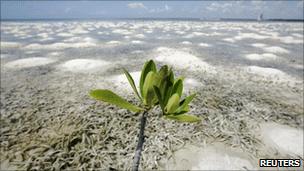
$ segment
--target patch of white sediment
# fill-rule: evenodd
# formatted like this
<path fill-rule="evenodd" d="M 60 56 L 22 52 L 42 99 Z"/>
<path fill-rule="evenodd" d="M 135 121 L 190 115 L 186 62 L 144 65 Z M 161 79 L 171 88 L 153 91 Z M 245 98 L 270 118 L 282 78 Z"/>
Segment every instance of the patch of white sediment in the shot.
<path fill-rule="evenodd" d="M 184 69 L 192 71 L 203 71 L 207 73 L 216 73 L 216 68 L 203 61 L 197 57 L 187 52 L 178 50 L 176 49 L 164 47 L 160 47 L 156 49 L 156 54 L 158 56 L 154 59 L 157 61 L 165 63 L 170 65 L 179 69 Z"/>
<path fill-rule="evenodd" d="M 164 169 L 167 170 L 244 170 L 244 168 L 252 170 L 257 168 L 252 164 L 247 156 L 241 152 L 230 148 L 223 145 L 212 145 L 204 147 L 199 147 L 191 145 L 187 145 L 179 150 L 175 152 L 170 160 L 165 164 Z"/>
<path fill-rule="evenodd" d="M 143 44 L 145 42 L 138 40 L 134 40 L 132 41 L 131 42 L 131 43 L 136 44 Z"/>
<path fill-rule="evenodd" d="M 142 39 L 146 37 L 146 36 L 142 34 L 138 34 L 133 37 L 137 38 Z"/>
<path fill-rule="evenodd" d="M 184 41 L 179 44 L 187 45 L 191 45 L 192 43 L 188 41 Z"/>
<path fill-rule="evenodd" d="M 224 40 L 224 41 L 232 43 L 236 42 L 236 40 L 232 38 L 226 38 L 222 40 Z"/>
<path fill-rule="evenodd" d="M 281 47 L 276 46 L 272 46 L 270 47 L 266 47 L 262 49 L 264 50 L 271 53 L 277 53 L 284 54 L 289 53 L 289 50 L 285 49 Z"/>
<path fill-rule="evenodd" d="M 203 86 L 203 84 L 196 79 L 194 78 L 185 78 L 184 81 L 184 89 L 187 90 L 194 90 L 196 88 Z"/>
<path fill-rule="evenodd" d="M 108 42 L 105 44 L 112 45 L 118 45 L 122 43 L 119 41 L 115 41 L 113 40 Z"/>
<path fill-rule="evenodd" d="M 23 44 L 16 42 L 2 42 L 1 40 L 1 48 L 17 48 L 21 46 Z"/>
<path fill-rule="evenodd" d="M 302 83 L 302 80 L 298 80 L 298 79 L 292 76 L 291 76 L 284 72 L 278 69 L 265 67 L 253 66 L 249 66 L 244 68 L 245 71 L 253 76 L 258 76 L 254 79 L 263 80 L 272 81 L 278 83 L 287 83 L 292 85 L 300 83 Z"/>
<path fill-rule="evenodd" d="M 282 43 L 289 44 L 303 44 L 303 38 L 296 38 L 289 36 L 285 36 L 287 37 L 277 37 L 277 39 L 279 39 Z"/>
<path fill-rule="evenodd" d="M 118 75 L 110 76 L 110 77 L 106 79 L 111 82 L 114 85 L 120 90 L 122 90 L 129 93 L 133 92 L 133 90 L 131 86 L 130 86 L 126 76 L 124 75 L 126 74 L 120 74 Z M 140 71 L 136 71 L 134 72 L 130 72 L 130 74 L 132 77 L 137 88 L 139 88 L 139 82 L 141 73 Z"/>
<path fill-rule="evenodd" d="M 61 43 L 45 44 L 40 44 L 36 43 L 30 44 L 25 47 L 25 49 L 54 49 L 58 50 L 58 49 L 75 48 L 85 48 L 97 46 L 98 45 L 94 42 L 84 41 L 85 42 L 69 43 Z"/>
<path fill-rule="evenodd" d="M 60 65 L 59 64 L 59 68 L 65 71 L 68 71 L 78 73 L 88 73 L 101 70 L 105 70 L 109 67 L 110 63 L 102 60 L 86 59 L 75 59 L 67 61 L 66 62 Z"/>
<path fill-rule="evenodd" d="M 202 47 L 211 47 L 211 45 L 206 43 L 199 43 L 198 45 Z"/>
<path fill-rule="evenodd" d="M 16 61 L 8 62 L 9 63 L 5 64 L 5 67 L 13 69 L 30 68 L 30 67 L 41 66 L 49 64 L 55 62 L 56 60 L 48 58 L 40 57 L 32 57 L 34 58 L 29 58 L 14 60 Z"/>
<path fill-rule="evenodd" d="M 239 35 L 233 38 L 237 40 L 249 39 L 253 39 L 260 40 L 269 38 L 269 37 L 264 35 L 253 33 L 239 33 Z"/>
<path fill-rule="evenodd" d="M 64 37 L 70 37 L 75 36 L 73 34 L 69 33 L 58 33 L 57 36 Z"/>
<path fill-rule="evenodd" d="M 277 56 L 274 54 L 268 53 L 265 53 L 261 54 L 249 54 L 245 55 L 245 58 L 251 60 L 273 60 L 277 59 Z"/>
<path fill-rule="evenodd" d="M 268 68 L 256 66 L 248 66 L 250 67 L 245 67 L 245 69 L 248 73 L 255 74 L 260 75 L 258 76 L 269 77 L 274 77 L 283 78 L 287 76 L 288 75 L 283 72 L 283 71 L 273 68 Z"/>
<path fill-rule="evenodd" d="M 258 48 L 265 47 L 268 45 L 262 43 L 255 43 L 250 45 L 254 47 L 260 47 Z"/>
<path fill-rule="evenodd" d="M 273 147 L 274 147 L 278 150 L 284 153 L 295 155 L 298 155 L 304 157 L 303 154 L 303 143 L 304 145 L 303 138 L 303 131 L 302 129 L 298 129 L 283 125 L 275 123 L 263 123 L 260 127 L 260 133 L 262 137 L 263 142 L 267 145 Z"/>

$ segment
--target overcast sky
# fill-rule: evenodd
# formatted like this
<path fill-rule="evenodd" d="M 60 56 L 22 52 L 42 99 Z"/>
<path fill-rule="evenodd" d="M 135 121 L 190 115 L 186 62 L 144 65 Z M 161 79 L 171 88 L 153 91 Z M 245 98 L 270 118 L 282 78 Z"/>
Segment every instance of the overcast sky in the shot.
<path fill-rule="evenodd" d="M 299 19 L 303 19 L 303 0 L 299 1 L 288 1 L 283 1 L 186 1 L 111 1 L 39 1 L 1 1 L 1 19 L 11 19 L 56 18 L 140 18 L 144 17 L 153 18 L 200 18 L 207 19 L 230 18 L 257 18 L 260 13 L 264 13 L 264 18 L 276 18 Z"/>

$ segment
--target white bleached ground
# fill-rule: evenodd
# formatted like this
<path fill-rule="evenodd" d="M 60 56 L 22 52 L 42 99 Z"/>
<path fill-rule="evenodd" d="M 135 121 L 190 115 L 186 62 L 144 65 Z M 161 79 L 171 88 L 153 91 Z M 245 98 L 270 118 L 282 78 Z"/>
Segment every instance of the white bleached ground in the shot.
<path fill-rule="evenodd" d="M 199 46 L 204 47 L 211 47 L 211 45 L 206 43 L 199 43 Z"/>
<path fill-rule="evenodd" d="M 203 147 L 199 147 L 190 145 L 186 145 L 186 146 L 174 153 L 171 160 L 168 161 L 164 169 L 169 170 L 245 170 L 247 169 L 252 170 L 257 169 L 250 161 L 246 155 L 239 151 L 235 151 L 228 146 L 220 145 L 216 145 Z"/>
<path fill-rule="evenodd" d="M 136 44 L 143 44 L 145 42 L 138 40 L 134 40 L 132 41 L 131 42 L 131 43 Z"/>
<path fill-rule="evenodd" d="M 31 68 L 29 67 L 41 66 L 49 64 L 55 62 L 56 60 L 48 58 L 42 57 L 35 57 L 31 58 L 28 58 L 15 60 L 11 62 L 6 63 L 5 66 L 6 67 L 12 69 Z"/>
<path fill-rule="evenodd" d="M 250 44 L 254 47 L 260 47 L 258 48 L 263 47 L 267 46 L 268 45 L 261 43 L 253 43 L 255 44 Z"/>
<path fill-rule="evenodd" d="M 188 41 L 184 41 L 179 44 L 187 45 L 191 45 L 192 43 Z"/>
<path fill-rule="evenodd" d="M 117 88 L 117 90 L 121 90 L 128 93 L 132 93 L 133 91 L 131 86 L 130 86 L 126 76 L 124 75 L 126 74 L 118 74 L 120 75 L 116 75 L 108 77 L 108 78 L 106 79 L 112 83 L 111 85 L 115 85 Z M 139 84 L 140 76 L 141 72 L 139 71 L 135 71 L 137 72 L 130 72 L 130 74 L 132 77 L 137 88 L 139 88 Z"/>
<path fill-rule="evenodd" d="M 123 42 L 113 40 L 108 42 L 105 44 L 112 45 L 118 45 L 122 43 Z"/>
<path fill-rule="evenodd" d="M 270 47 L 264 47 L 263 49 L 268 52 L 273 53 L 277 53 L 281 54 L 290 53 L 288 50 L 281 47 L 276 46 L 272 46 Z"/>
<path fill-rule="evenodd" d="M 175 49 L 171 48 L 164 47 L 160 47 L 156 49 L 156 52 L 155 56 L 158 56 L 154 59 L 157 61 L 165 63 L 177 68 L 182 69 L 186 69 L 192 71 L 204 71 L 204 72 L 213 74 L 216 73 L 216 69 L 214 67 L 203 61 L 197 57 L 189 53 Z"/>
<path fill-rule="evenodd" d="M 245 55 L 245 59 L 246 58 L 250 60 L 273 60 L 277 59 L 277 55 L 269 53 L 265 53 L 261 54 L 249 54 Z"/>
<path fill-rule="evenodd" d="M 96 46 L 96 43 L 90 42 L 83 42 L 79 43 L 60 43 L 46 44 L 42 44 L 36 43 L 30 44 L 25 47 L 27 49 L 42 49 L 57 50 L 69 48 L 83 48 L 92 47 Z"/>
<path fill-rule="evenodd" d="M 102 60 L 84 59 L 75 59 L 67 61 L 66 62 L 60 65 L 59 64 L 59 68 L 65 71 L 85 73 L 89 73 L 102 70 L 103 71 L 107 69 L 109 67 L 110 63 Z"/>
<path fill-rule="evenodd" d="M 282 78 L 280 79 L 288 77 L 287 74 L 286 74 L 282 71 L 274 68 L 270 68 L 255 66 L 248 66 L 250 67 L 245 67 L 245 69 L 248 73 L 255 74 L 256 74 L 263 77 Z"/>
<path fill-rule="evenodd" d="M 195 90 L 195 89 L 200 87 L 204 85 L 196 79 L 195 78 L 187 77 L 184 79 L 184 87 L 185 91 L 189 90 L 192 91 L 190 90 Z"/>
<path fill-rule="evenodd" d="M 1 48 L 17 48 L 22 46 L 22 44 L 17 42 L 5 42 L 1 41 L 0 45 L 1 43 Z"/>
<path fill-rule="evenodd" d="M 303 143 L 304 145 L 303 138 L 303 130 L 294 128 L 288 126 L 282 125 L 275 123 L 262 123 L 260 127 L 260 133 L 262 137 L 263 142 L 267 145 L 273 148 L 275 148 L 281 152 L 288 154 L 301 156 L 303 159 Z"/>

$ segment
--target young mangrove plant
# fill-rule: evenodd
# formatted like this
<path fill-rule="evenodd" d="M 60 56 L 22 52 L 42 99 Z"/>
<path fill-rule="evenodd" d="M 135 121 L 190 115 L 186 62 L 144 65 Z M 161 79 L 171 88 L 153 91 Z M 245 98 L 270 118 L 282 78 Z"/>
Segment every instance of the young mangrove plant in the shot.
<path fill-rule="evenodd" d="M 163 112 L 158 116 L 182 122 L 196 122 L 201 120 L 193 115 L 186 114 L 189 110 L 189 103 L 194 99 L 195 93 L 189 96 L 182 100 L 181 99 L 182 94 L 183 90 L 183 78 L 179 78 L 175 79 L 172 69 L 165 65 L 158 70 L 153 60 L 150 60 L 144 64 L 141 74 L 139 85 L 139 92 L 136 86 L 132 77 L 126 69 L 123 70 L 134 92 L 140 101 L 142 103 L 138 106 L 130 103 L 116 94 L 109 90 L 101 89 L 94 90 L 90 91 L 90 96 L 95 99 L 110 103 L 115 105 L 129 110 L 138 113 L 142 112 L 139 137 L 138 143 L 136 148 L 132 170 L 137 171 L 138 170 L 141 154 L 142 149 L 144 141 L 144 132 L 147 116 L 149 111 L 158 104 Z"/>

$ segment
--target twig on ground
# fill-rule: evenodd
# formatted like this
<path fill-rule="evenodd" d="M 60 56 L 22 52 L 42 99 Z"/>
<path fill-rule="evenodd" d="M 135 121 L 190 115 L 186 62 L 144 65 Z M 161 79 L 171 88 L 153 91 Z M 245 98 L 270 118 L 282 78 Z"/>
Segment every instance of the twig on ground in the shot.
<path fill-rule="evenodd" d="M 147 115 L 147 111 L 144 111 L 141 118 L 140 130 L 138 143 L 136 149 L 134 159 L 132 170 L 134 171 L 138 171 L 138 169 L 140 161 L 142 149 L 144 142 L 144 132 L 146 123 Z"/>

